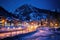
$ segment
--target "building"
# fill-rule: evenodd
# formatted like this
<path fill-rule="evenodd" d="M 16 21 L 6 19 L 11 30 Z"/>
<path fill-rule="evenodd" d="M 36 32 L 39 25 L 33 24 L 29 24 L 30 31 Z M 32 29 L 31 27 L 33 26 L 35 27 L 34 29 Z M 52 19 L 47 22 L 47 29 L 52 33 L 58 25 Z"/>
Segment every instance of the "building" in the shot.
<path fill-rule="evenodd" d="M 9 26 L 11 26 L 11 23 L 13 26 L 13 22 L 15 21 L 12 21 L 17 18 L 19 18 L 14 15 L 15 14 L 10 13 L 7 11 L 2 7 L 0 7 L 0 27 Z M 9 16 L 10 19 L 8 19 Z M 10 20 L 11 18 L 12 20 Z"/>

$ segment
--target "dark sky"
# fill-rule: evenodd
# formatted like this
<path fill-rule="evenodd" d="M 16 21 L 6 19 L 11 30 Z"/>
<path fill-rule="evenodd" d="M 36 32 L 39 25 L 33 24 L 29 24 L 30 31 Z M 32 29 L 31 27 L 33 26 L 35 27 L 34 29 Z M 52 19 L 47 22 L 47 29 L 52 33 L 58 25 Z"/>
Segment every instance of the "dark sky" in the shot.
<path fill-rule="evenodd" d="M 12 12 L 17 8 L 22 5 L 25 4 L 30 4 L 37 7 L 38 8 L 44 9 L 51 10 L 57 9 L 60 10 L 60 0 L 0 0 L 0 6 L 3 6 L 7 11 Z"/>

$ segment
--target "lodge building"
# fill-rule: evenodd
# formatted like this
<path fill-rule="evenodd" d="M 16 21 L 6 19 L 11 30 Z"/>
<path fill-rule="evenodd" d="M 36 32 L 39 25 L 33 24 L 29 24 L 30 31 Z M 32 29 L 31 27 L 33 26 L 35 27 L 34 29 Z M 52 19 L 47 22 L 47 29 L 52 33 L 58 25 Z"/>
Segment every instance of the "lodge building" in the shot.
<path fill-rule="evenodd" d="M 4 26 L 18 26 L 19 23 L 21 21 L 14 19 L 13 20 L 7 20 L 7 17 L 9 17 L 12 18 L 13 17 L 13 18 L 18 18 L 12 14 L 4 10 L 2 7 L 0 7 L 1 10 L 0 10 L 0 27 L 4 27 Z M 29 22 L 30 25 L 31 23 L 34 24 L 34 23 L 41 26 L 49 26 L 49 27 L 55 27 L 55 26 L 59 26 L 58 20 L 55 20 L 55 19 L 50 19 L 50 16 L 47 11 L 47 14 L 48 14 L 48 18 L 45 19 L 43 18 L 40 21 L 37 22 L 36 21 L 31 21 L 31 22 Z M 43 11 L 44 14 L 44 11 Z M 51 12 L 50 13 L 51 13 Z M 33 23 L 32 22 L 33 22 Z M 39 23 L 39 24 L 38 23 Z"/>

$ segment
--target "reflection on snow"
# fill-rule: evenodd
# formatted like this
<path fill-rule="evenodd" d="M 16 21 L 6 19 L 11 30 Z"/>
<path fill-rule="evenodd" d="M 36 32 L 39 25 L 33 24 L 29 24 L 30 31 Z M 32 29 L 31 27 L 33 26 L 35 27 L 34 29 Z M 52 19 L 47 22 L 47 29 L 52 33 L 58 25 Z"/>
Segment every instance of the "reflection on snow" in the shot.
<path fill-rule="evenodd" d="M 48 38 L 48 36 L 54 34 L 52 32 L 48 30 L 44 30 L 38 29 L 35 33 L 28 35 L 27 35 L 23 37 L 22 36 L 22 40 L 44 40 Z M 44 29 L 45 29 L 45 28 L 44 27 Z M 47 29 L 48 29 L 48 28 L 47 27 Z"/>
<path fill-rule="evenodd" d="M 35 31 L 37 32 L 26 33 L 28 34 L 23 34 L 23 37 L 22 35 L 18 35 L 18 37 L 15 36 L 15 37 L 9 39 L 14 40 L 60 40 L 60 35 L 56 34 L 49 30 L 51 28 L 47 27 L 42 27 L 40 28 L 39 28 Z M 18 32 L 17 32 L 18 34 L 20 33 Z M 9 36 L 8 34 L 7 36 Z M 15 32 L 14 31 L 14 33 L 15 33 Z M 12 36 L 13 36 L 13 35 L 12 34 Z"/>
<path fill-rule="evenodd" d="M 24 37 L 23 37 L 19 39 L 26 40 L 60 40 L 59 36 L 60 38 L 60 35 L 56 34 L 55 34 L 49 30 L 49 28 L 46 29 L 46 26 L 45 29 L 44 27 L 42 31 L 42 28 L 38 29 L 37 32 L 34 33 L 27 36 L 27 35 Z"/>

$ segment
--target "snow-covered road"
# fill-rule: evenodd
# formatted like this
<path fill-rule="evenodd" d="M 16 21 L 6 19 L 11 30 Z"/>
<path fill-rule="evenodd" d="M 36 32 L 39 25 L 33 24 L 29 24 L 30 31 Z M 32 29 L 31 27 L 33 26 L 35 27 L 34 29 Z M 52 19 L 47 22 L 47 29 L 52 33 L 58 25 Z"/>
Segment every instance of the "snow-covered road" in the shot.
<path fill-rule="evenodd" d="M 60 35 L 56 34 L 55 34 L 48 29 L 50 28 L 45 28 L 47 27 L 43 28 L 40 28 L 35 31 L 37 32 L 33 32 L 26 34 L 22 35 L 24 36 L 20 35 L 16 36 L 12 38 L 9 39 L 11 40 L 60 40 Z M 10 38 L 6 38 L 8 39 Z"/>

